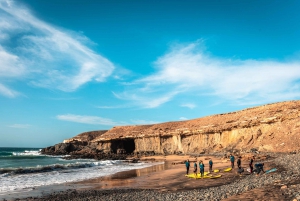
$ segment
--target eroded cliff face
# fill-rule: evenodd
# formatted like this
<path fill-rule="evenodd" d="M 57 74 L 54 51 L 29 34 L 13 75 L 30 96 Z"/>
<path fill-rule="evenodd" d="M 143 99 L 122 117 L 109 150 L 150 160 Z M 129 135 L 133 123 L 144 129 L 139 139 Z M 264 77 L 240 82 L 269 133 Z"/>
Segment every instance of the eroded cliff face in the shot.
<path fill-rule="evenodd" d="M 121 126 L 115 127 L 99 135 L 95 135 L 93 140 L 86 140 L 87 147 L 91 147 L 96 150 L 106 153 L 141 153 L 164 154 L 182 153 L 186 154 L 193 153 L 206 153 L 221 152 L 235 150 L 246 152 L 252 149 L 265 152 L 287 152 L 299 150 L 300 144 L 300 101 L 291 101 L 287 102 L 276 103 L 225 114 L 214 115 L 206 117 L 185 121 L 164 123 L 151 125 L 129 126 Z M 75 142 L 70 139 L 65 142 Z"/>

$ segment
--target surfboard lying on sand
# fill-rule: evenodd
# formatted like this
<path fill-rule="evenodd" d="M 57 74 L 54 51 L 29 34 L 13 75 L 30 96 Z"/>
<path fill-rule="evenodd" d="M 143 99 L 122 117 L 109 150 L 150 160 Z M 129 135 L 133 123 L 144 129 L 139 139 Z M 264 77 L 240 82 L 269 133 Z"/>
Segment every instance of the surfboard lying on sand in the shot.
<path fill-rule="evenodd" d="M 265 173 L 269 173 L 277 171 L 277 168 L 272 168 L 272 169 L 265 171 Z"/>
<path fill-rule="evenodd" d="M 215 169 L 214 172 L 217 173 L 221 170 L 218 169 Z"/>
<path fill-rule="evenodd" d="M 191 178 L 196 178 L 194 177 L 199 178 L 200 178 L 201 174 L 200 176 L 200 172 L 199 174 L 198 172 L 196 177 L 194 173 L 190 174 L 184 176 Z M 209 173 L 210 172 L 204 172 L 204 176 L 207 176 Z"/>
<path fill-rule="evenodd" d="M 211 179 L 221 178 L 220 177 L 222 176 L 220 175 L 215 175 L 217 176 L 212 176 Z"/>
<path fill-rule="evenodd" d="M 228 172 L 232 170 L 231 166 L 230 168 L 228 168 L 224 169 L 224 172 Z"/>
<path fill-rule="evenodd" d="M 205 175 L 202 177 L 201 178 L 200 174 L 196 174 L 198 175 L 196 177 L 195 174 L 188 174 L 190 175 L 185 175 L 190 178 L 201 179 L 214 179 L 219 178 L 222 176 L 220 175 L 213 176 L 211 175 Z"/>

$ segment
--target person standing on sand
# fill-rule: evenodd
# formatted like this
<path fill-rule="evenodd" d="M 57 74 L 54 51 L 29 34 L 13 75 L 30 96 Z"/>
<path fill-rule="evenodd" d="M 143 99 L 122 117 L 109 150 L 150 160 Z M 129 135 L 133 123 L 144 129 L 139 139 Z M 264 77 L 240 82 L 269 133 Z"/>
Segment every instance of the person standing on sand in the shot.
<path fill-rule="evenodd" d="M 212 170 L 213 162 L 211 158 L 209 161 L 209 171 L 211 174 Z"/>
<path fill-rule="evenodd" d="M 231 167 L 234 168 L 234 164 L 235 158 L 231 153 L 230 156 Z"/>
<path fill-rule="evenodd" d="M 238 169 L 241 169 L 241 156 L 239 156 L 237 162 Z"/>
<path fill-rule="evenodd" d="M 250 173 L 253 173 L 253 168 L 254 156 L 250 159 L 249 163 L 250 171 Z"/>
<path fill-rule="evenodd" d="M 200 161 L 199 164 L 200 174 L 202 178 L 204 175 L 204 166 L 203 161 Z"/>
<path fill-rule="evenodd" d="M 195 179 L 197 175 L 197 162 L 195 161 L 194 165 L 194 169 Z"/>
<path fill-rule="evenodd" d="M 189 170 L 190 164 L 189 160 L 186 160 L 185 164 L 186 168 L 186 174 L 188 175 L 189 174 Z"/>

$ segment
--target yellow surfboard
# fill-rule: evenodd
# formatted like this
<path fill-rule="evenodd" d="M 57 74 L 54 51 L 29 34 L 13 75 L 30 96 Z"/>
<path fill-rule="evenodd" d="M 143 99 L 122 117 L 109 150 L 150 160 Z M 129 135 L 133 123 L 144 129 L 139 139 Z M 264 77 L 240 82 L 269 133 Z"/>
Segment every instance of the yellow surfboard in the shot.
<path fill-rule="evenodd" d="M 214 179 L 222 177 L 220 176 L 222 175 L 218 175 L 214 176 L 205 174 L 202 178 L 199 173 L 198 175 L 197 173 L 197 176 L 194 175 L 196 174 L 190 174 L 188 175 L 184 175 L 190 178 L 199 179 Z"/>
<path fill-rule="evenodd" d="M 196 173 L 198 174 L 196 176 L 193 172 L 192 174 L 186 175 L 184 176 L 191 178 L 201 178 L 200 173 Z M 209 173 L 208 172 L 204 172 L 204 176 L 207 176 Z"/>
<path fill-rule="evenodd" d="M 228 168 L 224 169 L 224 172 L 228 172 L 232 170 L 231 166 L 230 168 Z"/>
<path fill-rule="evenodd" d="M 215 169 L 214 172 L 217 173 L 221 170 L 218 169 Z"/>
<path fill-rule="evenodd" d="M 220 175 L 215 175 L 217 176 L 212 176 L 211 179 L 221 178 L 220 177 L 222 176 Z"/>

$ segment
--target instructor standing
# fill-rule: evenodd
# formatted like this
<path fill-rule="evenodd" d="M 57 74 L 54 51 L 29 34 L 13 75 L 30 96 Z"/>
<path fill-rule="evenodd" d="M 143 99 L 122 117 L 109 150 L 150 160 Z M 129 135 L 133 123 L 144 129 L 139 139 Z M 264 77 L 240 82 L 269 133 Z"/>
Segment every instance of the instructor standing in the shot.
<path fill-rule="evenodd" d="M 231 167 L 234 168 L 234 164 L 235 158 L 231 153 L 230 156 Z"/>
<path fill-rule="evenodd" d="M 186 174 L 188 175 L 189 174 L 189 170 L 190 164 L 189 160 L 186 160 L 185 164 L 186 166 Z"/>

